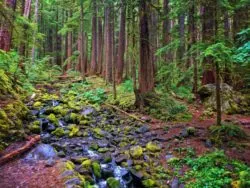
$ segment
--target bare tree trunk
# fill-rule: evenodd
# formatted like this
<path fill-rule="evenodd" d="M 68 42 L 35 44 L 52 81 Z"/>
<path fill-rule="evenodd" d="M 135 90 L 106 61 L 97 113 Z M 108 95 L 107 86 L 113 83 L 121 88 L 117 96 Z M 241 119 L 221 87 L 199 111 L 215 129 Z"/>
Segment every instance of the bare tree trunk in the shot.
<path fill-rule="evenodd" d="M 13 11 L 13 15 L 10 17 L 13 19 L 7 20 L 3 23 L 3 24 L 0 29 L 0 49 L 4 50 L 5 51 L 9 51 L 11 47 L 12 33 L 12 28 L 13 26 L 11 22 L 12 22 L 14 18 L 14 14 L 16 7 L 16 0 L 5 0 L 5 5 Z"/>
<path fill-rule="evenodd" d="M 103 56 L 103 32 L 102 19 L 100 16 L 98 19 L 98 36 L 97 47 L 98 45 L 97 52 L 97 70 L 98 68 L 97 73 L 100 74 L 101 74 L 102 70 Z"/>
<path fill-rule="evenodd" d="M 96 0 L 93 0 L 93 9 L 92 26 L 92 52 L 91 61 L 90 74 L 95 74 L 97 71 L 97 13 Z"/>
<path fill-rule="evenodd" d="M 150 1 L 139 0 L 139 4 L 140 22 L 140 55 L 139 76 L 139 90 L 137 94 L 136 92 L 136 107 L 140 107 L 144 106 L 145 94 L 146 94 L 153 91 L 154 89 L 154 74 L 152 61 L 150 59 L 150 53 L 149 34 L 148 21 L 149 5 Z"/>
<path fill-rule="evenodd" d="M 119 41 L 118 56 L 117 60 L 118 64 L 117 65 L 117 69 L 116 80 L 118 84 L 122 82 L 123 78 L 124 61 L 125 47 L 125 40 L 126 22 L 126 9 L 125 0 L 120 1 L 122 2 L 121 13 L 120 24 Z"/>
<path fill-rule="evenodd" d="M 164 0 L 164 8 L 163 12 L 164 16 L 163 27 L 163 46 L 164 46 L 168 45 L 171 41 L 171 33 L 170 35 L 171 27 L 171 22 L 169 18 L 170 17 L 169 12 L 170 14 L 169 0 Z M 171 52 L 167 52 L 167 53 L 164 58 L 166 60 L 164 61 L 170 62 L 172 59 Z"/>
<path fill-rule="evenodd" d="M 72 65 L 71 57 L 73 52 L 72 43 L 72 31 L 70 31 L 67 36 L 67 57 L 68 63 L 67 61 L 66 71 L 70 70 L 72 68 L 71 65 L 72 67 L 71 63 Z M 69 16 L 70 17 L 72 17 L 72 12 L 70 9 Z"/>
<path fill-rule="evenodd" d="M 33 36 L 33 40 L 32 53 L 31 51 L 32 57 L 32 63 L 33 63 L 35 62 L 36 44 L 35 45 L 36 41 L 36 36 L 38 28 L 37 26 L 37 30 L 34 31 Z M 39 4 L 39 0 L 36 0 L 35 3 L 35 10 L 34 17 L 34 21 L 37 25 L 38 21 L 38 16 Z"/>
<path fill-rule="evenodd" d="M 107 41 L 106 46 L 107 44 L 106 49 L 106 78 L 107 82 L 111 82 L 112 80 L 112 55 L 113 57 L 112 50 L 112 30 L 111 32 L 112 26 L 112 19 L 111 6 L 113 5 L 109 5 L 107 9 L 107 36 L 106 34 Z"/>
<path fill-rule="evenodd" d="M 203 8 L 202 13 L 202 41 L 207 44 L 209 44 L 213 43 L 215 35 L 214 36 L 215 27 L 215 23 L 214 19 L 215 11 L 214 13 L 215 8 L 216 0 L 211 0 L 207 2 L 204 2 L 204 4 L 202 4 Z M 215 73 L 212 59 L 208 57 L 209 58 L 205 58 L 203 63 L 204 71 L 203 70 L 202 84 L 205 85 L 211 83 L 215 83 Z"/>
<path fill-rule="evenodd" d="M 182 13 L 181 14 L 178 18 L 179 32 L 179 36 L 180 42 L 177 52 L 177 57 L 178 61 L 181 61 L 183 59 L 185 51 L 185 15 L 186 14 Z"/>
<path fill-rule="evenodd" d="M 85 80 L 85 66 L 84 57 L 85 53 L 84 48 L 84 38 L 83 23 L 84 19 L 83 14 L 83 0 L 80 0 L 80 24 L 79 41 L 79 49 L 80 53 L 79 60 L 80 58 L 79 63 L 80 70 L 82 77 L 82 79 Z"/>

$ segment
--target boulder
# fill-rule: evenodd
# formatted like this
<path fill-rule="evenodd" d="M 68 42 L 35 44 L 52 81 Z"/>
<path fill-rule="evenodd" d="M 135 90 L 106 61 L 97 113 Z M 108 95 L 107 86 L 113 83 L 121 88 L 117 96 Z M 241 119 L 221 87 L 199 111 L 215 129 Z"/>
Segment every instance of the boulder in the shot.
<path fill-rule="evenodd" d="M 225 83 L 221 84 L 221 103 L 222 111 L 225 113 L 230 114 L 245 113 L 250 111 L 249 104 L 250 104 L 246 97 L 241 94 L 240 92 L 234 91 L 232 87 Z M 210 108 L 214 110 L 215 112 L 216 108 L 216 86 L 213 84 L 208 84 L 201 87 L 198 92 L 201 99 L 203 103 L 207 109 Z"/>

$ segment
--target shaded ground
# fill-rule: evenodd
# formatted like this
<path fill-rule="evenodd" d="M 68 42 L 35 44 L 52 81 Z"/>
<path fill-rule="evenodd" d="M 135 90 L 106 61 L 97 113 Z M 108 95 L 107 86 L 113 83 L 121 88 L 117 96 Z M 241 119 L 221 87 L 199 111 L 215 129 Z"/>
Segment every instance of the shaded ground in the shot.
<path fill-rule="evenodd" d="M 44 163 L 42 162 L 33 162 L 35 163 L 26 162 L 20 159 L 18 159 L 0 167 L 0 187 L 3 188 L 46 188 L 62 188 L 63 186 L 62 180 L 60 179 L 60 175 L 58 166 L 56 165 L 52 167 L 46 167 Z"/>

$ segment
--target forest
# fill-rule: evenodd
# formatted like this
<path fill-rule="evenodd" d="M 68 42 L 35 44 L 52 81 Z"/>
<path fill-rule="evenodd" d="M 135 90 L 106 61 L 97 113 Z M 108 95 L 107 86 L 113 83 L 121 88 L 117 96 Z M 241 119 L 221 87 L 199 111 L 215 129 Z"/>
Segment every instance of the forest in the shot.
<path fill-rule="evenodd" d="M 0 0 L 0 188 L 145 188 L 228 188 L 250 188 L 250 2 L 246 0 Z"/>

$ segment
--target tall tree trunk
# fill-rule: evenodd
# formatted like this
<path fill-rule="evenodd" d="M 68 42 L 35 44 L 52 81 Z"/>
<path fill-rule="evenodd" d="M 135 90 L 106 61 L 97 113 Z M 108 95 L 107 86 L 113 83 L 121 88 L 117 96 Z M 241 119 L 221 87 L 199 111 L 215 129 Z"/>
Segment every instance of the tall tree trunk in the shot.
<path fill-rule="evenodd" d="M 171 27 L 171 22 L 169 18 L 170 17 L 169 12 L 170 14 L 169 0 L 164 0 L 163 9 L 164 18 L 163 25 L 163 46 L 164 46 L 168 45 L 171 41 L 171 36 L 170 38 L 171 34 L 170 35 Z M 172 60 L 171 53 L 172 52 L 167 52 L 167 53 L 164 58 L 166 62 L 167 61 L 168 62 Z"/>
<path fill-rule="evenodd" d="M 196 11 L 195 0 L 192 0 L 191 3 L 191 5 L 189 11 L 189 48 L 191 48 L 196 42 L 197 37 L 196 22 L 195 15 L 196 17 Z M 194 68 L 193 77 L 193 92 L 197 99 L 198 85 L 198 61 L 194 58 L 196 57 L 196 53 L 192 53 L 190 56 L 189 60 L 191 66 L 193 63 Z"/>
<path fill-rule="evenodd" d="M 98 38 L 97 44 L 98 48 L 97 46 L 97 70 L 98 68 L 97 73 L 100 74 L 101 74 L 102 70 L 103 58 L 103 30 L 102 19 L 100 16 L 98 19 L 98 36 L 97 40 Z"/>
<path fill-rule="evenodd" d="M 125 41 L 126 22 L 126 4 L 125 0 L 121 0 L 122 4 L 121 11 L 120 26 L 119 39 L 118 56 L 117 60 L 118 64 L 117 65 L 117 69 L 116 80 L 118 84 L 122 82 L 123 76 L 124 63 L 125 45 L 126 42 Z"/>
<path fill-rule="evenodd" d="M 148 21 L 149 5 L 150 1 L 139 0 L 139 4 L 140 22 L 140 54 L 139 75 L 139 90 L 137 94 L 136 92 L 136 106 L 137 106 L 141 107 L 145 105 L 145 94 L 146 94 L 153 91 L 154 89 L 154 74 L 152 61 L 150 59 L 150 53 L 149 34 Z"/>
<path fill-rule="evenodd" d="M 112 49 L 112 14 L 114 14 L 110 11 L 112 10 L 111 7 L 113 5 L 109 4 L 107 10 L 107 31 L 106 36 L 107 40 L 106 47 L 106 78 L 107 82 L 111 82 L 112 80 L 112 56 L 113 58 Z"/>
<path fill-rule="evenodd" d="M 93 0 L 93 9 L 92 26 L 92 52 L 91 61 L 90 74 L 95 74 L 97 71 L 97 11 L 96 0 Z"/>
<path fill-rule="evenodd" d="M 208 45 L 214 42 L 214 40 L 215 34 L 214 36 L 215 28 L 215 17 L 214 19 L 215 12 L 215 8 L 216 0 L 211 0 L 207 1 L 202 4 L 203 8 L 202 13 L 202 41 L 206 44 Z M 205 85 L 211 83 L 215 83 L 215 73 L 213 65 L 213 61 L 212 59 L 208 57 L 209 58 L 205 58 L 203 64 L 204 69 L 203 71 L 202 84 Z"/>
<path fill-rule="evenodd" d="M 32 63 L 36 62 L 35 61 L 35 59 L 36 53 L 35 55 L 36 51 L 36 36 L 38 28 L 38 25 L 37 28 L 34 32 L 33 35 L 33 40 L 32 53 L 31 51 L 32 57 Z M 38 23 L 38 16 L 39 4 L 39 0 L 36 0 L 35 3 L 35 8 L 34 17 L 34 21 L 37 25 Z"/>
<path fill-rule="evenodd" d="M 83 11 L 83 0 L 80 0 L 80 23 L 79 40 L 79 52 L 80 50 L 79 63 L 80 70 L 82 77 L 82 79 L 85 80 L 85 66 L 84 55 L 86 55 L 84 49 L 84 38 L 83 23 L 84 19 L 83 14 L 84 16 Z"/>
<path fill-rule="evenodd" d="M 181 61 L 183 59 L 185 51 L 185 14 L 183 13 L 181 13 L 178 18 L 179 34 L 179 39 L 180 41 L 179 46 L 177 50 L 177 57 L 178 61 Z"/>
<path fill-rule="evenodd" d="M 12 22 L 14 18 L 14 13 L 16 8 L 16 0 L 5 0 L 6 7 L 10 8 L 13 12 L 12 13 L 13 15 L 9 16 L 12 18 L 9 20 L 5 20 L 5 22 L 1 25 L 0 32 L 0 49 L 5 51 L 9 51 L 11 47 L 12 33 L 12 26 L 13 28 Z"/>
<path fill-rule="evenodd" d="M 32 0 L 27 0 L 25 1 L 25 5 L 24 14 L 23 15 L 28 18 L 30 14 L 31 8 L 31 4 Z"/>
<path fill-rule="evenodd" d="M 72 38 L 72 31 L 70 31 L 67 36 L 67 57 L 68 63 L 67 61 L 66 71 L 70 70 L 72 68 L 71 65 L 72 67 L 71 63 L 72 65 L 71 57 L 73 52 L 72 41 L 73 43 Z M 72 17 L 72 12 L 70 9 L 69 16 L 70 17 Z"/>

